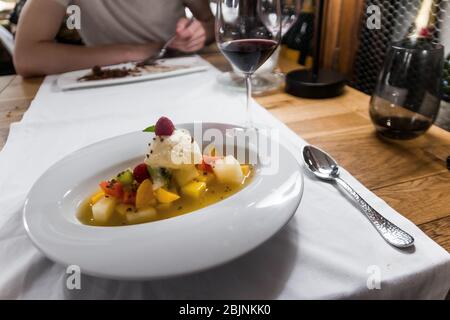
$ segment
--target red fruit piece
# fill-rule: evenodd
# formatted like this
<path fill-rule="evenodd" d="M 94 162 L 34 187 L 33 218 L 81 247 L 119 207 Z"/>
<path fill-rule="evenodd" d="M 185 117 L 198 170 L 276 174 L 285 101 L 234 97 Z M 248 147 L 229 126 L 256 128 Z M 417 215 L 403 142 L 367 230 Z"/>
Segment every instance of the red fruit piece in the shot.
<path fill-rule="evenodd" d="M 136 192 L 130 191 L 124 191 L 122 201 L 125 204 L 131 205 L 135 205 L 136 197 Z"/>
<path fill-rule="evenodd" d="M 213 169 L 211 165 L 208 164 L 203 161 L 199 166 L 198 168 L 202 171 L 205 172 L 213 173 Z"/>
<path fill-rule="evenodd" d="M 171 136 L 175 130 L 175 127 L 171 120 L 166 117 L 161 117 L 157 122 L 155 126 L 155 134 L 158 136 Z"/>
<path fill-rule="evenodd" d="M 213 169 L 212 166 L 214 162 L 215 161 L 219 159 L 219 157 L 218 157 L 203 155 L 203 159 L 201 164 L 199 165 L 199 169 L 205 172 L 213 173 Z"/>
<path fill-rule="evenodd" d="M 150 178 L 150 175 L 148 171 L 147 166 L 145 163 L 142 163 L 135 167 L 133 171 L 133 175 L 136 181 L 139 183 L 143 182 L 145 180 Z"/>
<path fill-rule="evenodd" d="M 123 195 L 123 187 L 121 183 L 115 180 L 110 180 L 112 181 L 104 181 L 100 183 L 101 190 L 102 189 L 105 193 L 105 194 L 113 197 L 119 199 L 121 199 Z"/>

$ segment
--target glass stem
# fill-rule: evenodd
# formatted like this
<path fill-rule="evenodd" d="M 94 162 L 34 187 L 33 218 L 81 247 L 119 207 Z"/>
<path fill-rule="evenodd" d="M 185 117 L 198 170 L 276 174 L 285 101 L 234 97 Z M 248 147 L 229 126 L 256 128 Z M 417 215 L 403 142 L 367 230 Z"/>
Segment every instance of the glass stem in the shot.
<path fill-rule="evenodd" d="M 251 74 L 245 74 L 246 92 L 247 93 L 246 98 L 246 118 L 247 116 L 246 122 L 246 126 L 249 128 L 253 128 L 252 116 L 251 111 L 251 105 L 252 91 Z"/>

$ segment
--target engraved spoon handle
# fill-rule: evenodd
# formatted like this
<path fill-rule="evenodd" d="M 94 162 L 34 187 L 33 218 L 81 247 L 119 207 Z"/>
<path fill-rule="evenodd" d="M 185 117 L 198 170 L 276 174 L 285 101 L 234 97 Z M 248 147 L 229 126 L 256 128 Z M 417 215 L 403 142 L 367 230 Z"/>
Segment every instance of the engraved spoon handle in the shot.
<path fill-rule="evenodd" d="M 339 177 L 336 177 L 335 180 L 341 187 L 349 193 L 360 206 L 364 214 L 384 239 L 390 244 L 395 247 L 400 248 L 406 248 L 412 246 L 414 242 L 414 238 L 406 232 L 385 218 L 367 203 L 352 187 Z"/>

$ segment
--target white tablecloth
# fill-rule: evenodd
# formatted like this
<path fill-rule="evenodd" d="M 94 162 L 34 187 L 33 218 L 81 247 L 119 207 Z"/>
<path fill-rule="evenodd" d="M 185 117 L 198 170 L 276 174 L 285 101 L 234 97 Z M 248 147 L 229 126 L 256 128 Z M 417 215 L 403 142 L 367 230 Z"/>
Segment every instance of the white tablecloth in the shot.
<path fill-rule="evenodd" d="M 283 299 L 410 298 L 417 299 L 444 298 L 450 288 L 450 255 L 406 219 L 369 191 L 345 171 L 344 176 L 376 209 L 415 237 L 416 243 L 414 250 L 400 251 L 386 244 L 356 207 L 350 202 L 332 185 L 318 181 L 306 174 L 304 196 L 296 215 L 286 227 L 269 241 L 245 256 L 225 265 L 202 273 L 170 279 L 146 282 L 125 282 L 82 276 L 81 290 L 69 290 L 66 286 L 66 269 L 45 258 L 31 243 L 22 224 L 21 211 L 27 192 L 35 181 L 49 166 L 69 153 L 96 141 L 144 128 L 162 115 L 172 118 L 174 122 L 207 121 L 242 123 L 244 119 L 244 94 L 226 91 L 215 82 L 217 70 L 211 68 L 208 72 L 161 80 L 119 86 L 62 92 L 55 85 L 55 76 L 47 77 L 30 108 L 21 122 L 12 125 L 7 143 L 0 156 L 0 298 L 36 298 L 51 299 L 92 298 L 199 299 Z M 262 108 L 255 104 L 253 111 L 256 121 L 281 129 L 284 144 L 300 157 L 300 149 L 306 143 Z M 369 278 L 379 275 L 382 289 L 369 290 L 367 284 Z"/>

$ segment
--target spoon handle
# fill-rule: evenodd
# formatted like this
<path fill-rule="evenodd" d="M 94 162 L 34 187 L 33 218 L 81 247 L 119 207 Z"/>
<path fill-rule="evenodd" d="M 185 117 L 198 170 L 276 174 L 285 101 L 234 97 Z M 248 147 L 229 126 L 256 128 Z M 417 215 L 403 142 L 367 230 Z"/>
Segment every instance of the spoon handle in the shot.
<path fill-rule="evenodd" d="M 380 234 L 388 243 L 395 247 L 400 248 L 406 248 L 412 246 L 414 242 L 414 238 L 406 232 L 385 218 L 367 203 L 352 187 L 339 177 L 336 177 L 336 182 L 345 190 L 349 193 L 360 206 L 362 210 L 365 215 Z"/>

